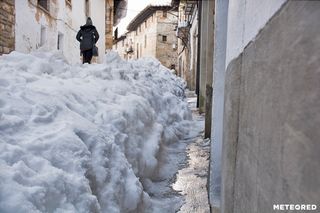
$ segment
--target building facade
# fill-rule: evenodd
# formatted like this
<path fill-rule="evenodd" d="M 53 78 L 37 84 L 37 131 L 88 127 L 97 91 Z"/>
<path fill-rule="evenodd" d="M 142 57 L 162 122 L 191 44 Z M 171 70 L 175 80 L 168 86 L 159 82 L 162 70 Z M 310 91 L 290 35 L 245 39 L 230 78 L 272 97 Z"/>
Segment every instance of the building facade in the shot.
<path fill-rule="evenodd" d="M 128 32 L 124 35 L 120 37 L 114 42 L 113 49 L 118 52 L 123 59 L 137 59 L 143 57 L 152 57 L 156 58 L 165 66 L 171 69 L 176 69 L 177 63 L 177 38 L 175 34 L 175 29 L 177 25 L 177 12 L 173 10 L 171 6 L 147 6 L 144 10 L 139 13 L 130 23 L 127 28 Z"/>
<path fill-rule="evenodd" d="M 178 75 L 184 79 L 187 83 L 187 87 L 191 90 L 195 90 L 198 97 L 198 101 L 197 105 L 200 113 L 205 113 L 205 138 L 210 138 L 211 134 L 212 95 L 213 77 L 213 58 L 214 24 L 214 0 L 203 1 L 193 0 L 173 0 L 172 5 L 179 8 L 179 23 L 177 31 L 177 35 L 179 39 L 178 46 L 178 50 L 179 54 L 178 59 Z"/>
<path fill-rule="evenodd" d="M 317 128 L 320 124 L 320 115 L 318 109 L 320 105 L 320 44 L 319 40 L 320 26 L 320 3 L 316 1 L 296 1 L 276 0 L 266 1 L 230 0 L 228 1 L 217 1 L 216 10 L 217 27 L 215 28 L 214 69 L 216 74 L 214 84 L 213 137 L 216 146 L 212 146 L 211 193 L 211 203 L 216 204 L 222 212 L 273 212 L 279 204 L 316 204 L 319 210 L 320 183 L 319 156 L 320 145 L 319 140 L 320 134 Z M 221 156 L 220 160 L 213 156 Z"/>
<path fill-rule="evenodd" d="M 40 49 L 47 51 L 61 51 L 68 61 L 72 63 L 80 62 L 81 56 L 80 57 L 79 43 L 75 38 L 80 26 L 84 25 L 86 21 L 86 17 L 91 17 L 99 33 L 100 38 L 97 44 L 99 51 L 99 55 L 96 61 L 101 62 L 103 58 L 106 49 L 112 49 L 112 30 L 114 19 L 114 3 L 120 1 L 108 0 L 22 0 L 14 0 L 1 1 L 1 12 L 6 9 L 9 18 L 5 21 L 1 21 L 1 24 L 5 24 L 4 29 L 11 32 L 12 38 L 14 41 L 14 45 L 9 41 L 10 48 L 0 43 L 0 53 L 7 53 L 13 50 L 26 53 Z M 1 34 L 1 41 L 7 39 L 7 34 Z M 14 30 L 8 26 L 14 22 Z M 0 19 L 5 19 L 2 15 Z"/>
<path fill-rule="evenodd" d="M 196 43 L 197 55 L 196 86 L 200 112 L 205 112 L 206 128 L 207 121 L 211 119 L 212 126 L 204 131 L 211 136 L 210 172 L 208 186 L 211 209 L 212 213 L 255 212 L 267 213 L 282 209 L 286 211 L 292 210 L 281 204 L 314 204 L 319 209 L 320 186 L 319 154 L 320 147 L 318 126 L 320 126 L 319 102 L 320 98 L 320 44 L 319 40 L 320 20 L 320 1 L 260 0 L 209 0 L 207 1 L 198 1 L 198 43 Z M 186 16 L 188 12 L 187 7 L 195 1 L 189 0 L 173 0 L 172 5 L 179 5 L 180 16 L 188 23 L 179 24 L 178 31 L 185 32 L 191 45 L 193 21 Z M 191 50 L 179 52 L 179 69 L 178 74 L 188 82 L 188 87 L 192 89 L 192 58 Z M 179 42 L 179 50 L 183 50 L 183 43 Z M 294 210 L 299 210 L 300 205 Z M 211 109 L 212 114 L 207 113 Z"/>
<path fill-rule="evenodd" d="M 186 80 L 187 86 L 190 90 L 196 90 L 196 76 L 197 62 L 198 58 L 197 55 L 198 51 L 197 47 L 198 41 L 198 2 L 196 1 L 181 1 L 176 3 L 176 5 L 179 9 L 179 19 L 177 31 L 178 43 L 178 76 L 179 76 Z"/>

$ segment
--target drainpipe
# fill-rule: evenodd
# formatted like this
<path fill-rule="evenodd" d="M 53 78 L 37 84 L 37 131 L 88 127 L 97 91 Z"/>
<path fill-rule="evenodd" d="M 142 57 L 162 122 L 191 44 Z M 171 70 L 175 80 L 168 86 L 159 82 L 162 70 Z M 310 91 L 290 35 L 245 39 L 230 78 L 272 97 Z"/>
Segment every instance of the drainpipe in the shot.
<path fill-rule="evenodd" d="M 198 34 L 197 51 L 197 63 L 196 80 L 196 85 L 197 103 L 197 108 L 199 108 L 199 104 L 200 84 L 200 50 L 201 42 L 200 44 L 201 32 L 201 16 L 202 0 L 198 1 Z"/>

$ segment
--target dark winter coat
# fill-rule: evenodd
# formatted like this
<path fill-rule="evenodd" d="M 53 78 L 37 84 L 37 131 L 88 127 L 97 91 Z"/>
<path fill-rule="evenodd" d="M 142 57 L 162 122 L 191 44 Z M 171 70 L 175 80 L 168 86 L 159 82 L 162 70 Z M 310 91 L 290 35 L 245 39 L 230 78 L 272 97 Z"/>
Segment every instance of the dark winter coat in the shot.
<path fill-rule="evenodd" d="M 80 50 L 83 51 L 92 49 L 95 44 L 98 40 L 99 39 L 99 35 L 94 25 L 85 25 L 81 26 L 79 31 L 77 34 L 76 38 L 80 43 Z"/>

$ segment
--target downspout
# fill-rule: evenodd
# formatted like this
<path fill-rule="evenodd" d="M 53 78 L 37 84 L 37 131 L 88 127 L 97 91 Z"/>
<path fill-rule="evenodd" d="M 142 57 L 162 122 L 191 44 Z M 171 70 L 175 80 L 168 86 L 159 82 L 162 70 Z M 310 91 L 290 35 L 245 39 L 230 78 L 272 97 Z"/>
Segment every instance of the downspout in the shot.
<path fill-rule="evenodd" d="M 198 1 L 198 32 L 197 53 L 197 64 L 196 81 L 196 85 L 197 103 L 197 108 L 199 108 L 199 104 L 200 82 L 200 50 L 201 42 L 200 44 L 201 32 L 201 14 L 202 2 L 200 1 Z"/>

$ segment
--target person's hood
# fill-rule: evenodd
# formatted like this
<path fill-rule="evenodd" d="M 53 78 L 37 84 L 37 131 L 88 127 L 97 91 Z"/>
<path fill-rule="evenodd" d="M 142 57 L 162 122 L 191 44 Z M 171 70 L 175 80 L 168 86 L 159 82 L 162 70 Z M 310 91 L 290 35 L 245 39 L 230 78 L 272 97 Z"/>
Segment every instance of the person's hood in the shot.
<path fill-rule="evenodd" d="M 93 23 L 90 17 L 88 17 L 85 25 L 90 26 L 88 25 L 93 25 Z"/>
<path fill-rule="evenodd" d="M 85 25 L 81 26 L 80 28 L 83 30 L 87 29 L 91 29 L 95 28 L 93 25 L 92 19 L 89 17 L 88 17 Z"/>
<path fill-rule="evenodd" d="M 95 28 L 95 26 L 91 25 L 84 25 L 79 28 L 82 30 L 90 29 L 90 30 Z"/>

